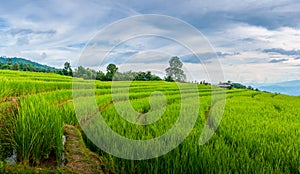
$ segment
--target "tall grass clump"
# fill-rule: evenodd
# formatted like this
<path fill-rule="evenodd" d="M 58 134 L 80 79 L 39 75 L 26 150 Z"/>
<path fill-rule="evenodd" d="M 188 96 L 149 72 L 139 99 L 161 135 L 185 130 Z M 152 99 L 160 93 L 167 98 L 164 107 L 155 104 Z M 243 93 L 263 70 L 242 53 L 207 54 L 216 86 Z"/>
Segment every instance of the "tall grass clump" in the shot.
<path fill-rule="evenodd" d="M 9 156 L 11 156 L 13 152 L 13 147 L 12 149 L 13 143 L 12 138 L 12 134 L 16 119 L 15 118 L 16 115 L 18 110 L 18 104 L 17 99 L 14 98 L 14 101 L 12 101 L 0 103 L 0 160 L 3 160 Z"/>
<path fill-rule="evenodd" d="M 17 154 L 17 160 L 23 164 L 36 165 L 40 164 L 41 161 L 49 159 L 55 157 L 57 162 L 61 161 L 62 145 L 63 123 L 59 113 L 57 109 L 50 105 L 46 100 L 41 97 L 34 96 L 24 99 L 20 99 L 20 108 L 16 117 L 16 121 L 13 138 L 14 142 L 14 148 Z"/>

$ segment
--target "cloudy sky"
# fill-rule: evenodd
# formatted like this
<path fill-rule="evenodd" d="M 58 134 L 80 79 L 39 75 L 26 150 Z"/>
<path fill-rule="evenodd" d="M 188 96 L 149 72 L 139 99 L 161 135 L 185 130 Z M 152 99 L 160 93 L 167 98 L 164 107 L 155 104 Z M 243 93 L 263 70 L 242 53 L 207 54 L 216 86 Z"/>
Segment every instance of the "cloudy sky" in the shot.
<path fill-rule="evenodd" d="M 45 0 L 41 1 L 35 0 L 14 0 L 0 2 L 0 56 L 15 57 L 22 57 L 45 64 L 61 68 L 65 61 L 69 61 L 75 67 L 89 42 L 111 24 L 119 20 L 138 15 L 149 14 L 159 14 L 177 18 L 189 24 L 199 30 L 210 45 L 221 65 L 221 69 L 225 80 L 231 80 L 251 84 L 276 82 L 300 79 L 300 0 L 279 0 L 275 1 L 267 0 L 247 0 L 243 1 L 237 0 L 224 0 L 220 1 L 210 0 L 186 0 L 160 1 L 156 0 L 148 1 L 134 0 L 130 1 L 122 0 L 111 1 L 107 0 L 68 0 L 64 1 L 56 0 Z M 118 33 L 125 33 L 130 28 L 130 32 L 144 30 L 161 32 L 160 37 L 146 36 L 128 39 L 110 49 L 111 44 L 106 44 L 101 48 L 110 50 L 109 54 L 100 66 L 104 67 L 105 63 L 116 63 L 124 71 L 129 69 L 140 70 L 151 70 L 159 74 L 167 65 L 168 57 L 176 55 L 181 57 L 186 67 L 190 72 L 195 80 L 201 80 L 207 77 L 201 74 L 211 67 L 216 57 L 208 51 L 197 54 L 201 57 L 200 61 L 193 59 L 191 51 L 172 39 L 162 37 L 166 30 L 172 31 L 171 25 L 164 25 L 164 19 L 158 25 L 151 25 L 134 22 L 127 26 L 118 29 Z M 186 34 L 186 39 L 193 39 L 185 29 L 181 31 Z M 109 36 L 108 40 L 113 41 Z"/>

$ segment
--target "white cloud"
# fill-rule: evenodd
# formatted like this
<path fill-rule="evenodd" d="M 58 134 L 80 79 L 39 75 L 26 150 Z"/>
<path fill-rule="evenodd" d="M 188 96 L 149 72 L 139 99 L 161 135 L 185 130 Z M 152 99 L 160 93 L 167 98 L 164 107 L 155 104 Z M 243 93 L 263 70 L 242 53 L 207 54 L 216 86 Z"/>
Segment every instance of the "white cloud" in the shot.
<path fill-rule="evenodd" d="M 247 24 L 241 23 L 237 23 L 228 26 L 221 32 L 212 32 L 207 36 L 217 48 L 221 48 L 232 51 L 243 51 L 260 49 L 275 48 L 292 49 L 296 49 L 300 48 L 300 42 L 299 44 L 300 34 L 300 27 L 299 29 L 288 27 L 283 27 L 272 30 L 259 26 L 255 26 Z"/>
<path fill-rule="evenodd" d="M 278 53 L 263 52 L 264 49 L 280 48 L 286 50 L 298 50 L 300 46 L 300 9 L 300 4 L 298 0 L 259 1 L 250 0 L 244 1 L 233 0 L 215 1 L 198 1 L 194 0 L 186 1 L 161 1 L 155 0 L 150 2 L 138 1 L 125 2 L 121 1 L 98 0 L 88 1 L 78 0 L 72 1 L 47 0 L 43 1 L 3 1 L 0 7 L 0 41 L 0 55 L 24 57 L 46 64 L 61 67 L 65 61 L 70 61 L 72 65 L 76 65 L 84 45 L 101 30 L 105 29 L 107 25 L 119 19 L 143 13 L 156 13 L 174 16 L 187 21 L 204 33 L 216 51 L 228 53 L 219 59 L 229 80 L 236 80 L 250 82 L 255 81 L 281 81 L 287 79 L 285 76 L 292 80 L 300 77 L 296 68 L 300 63 L 300 59 L 294 59 L 298 56 L 286 55 Z M 179 25 L 165 25 L 166 21 L 160 20 L 149 22 L 150 21 L 134 21 L 124 24 L 122 28 L 110 28 L 107 35 L 98 39 L 103 41 L 101 48 L 97 47 L 92 48 L 89 53 L 83 55 L 84 62 L 88 65 L 94 65 L 97 58 L 108 52 L 114 44 L 124 40 L 123 47 L 119 46 L 110 52 L 111 59 L 105 62 L 113 61 L 130 60 L 140 64 L 137 68 L 141 70 L 153 65 L 154 69 L 163 68 L 166 64 L 166 58 L 175 55 L 181 57 L 192 53 L 190 49 L 183 47 L 188 45 L 198 54 L 211 52 L 211 48 L 205 44 L 205 39 L 199 40 L 194 33 Z M 186 63 L 195 78 L 203 72 L 198 66 L 202 65 Z M 134 37 L 147 32 L 170 37 L 168 38 L 143 37 L 140 40 Z M 215 63 L 218 59 L 213 59 L 210 63 L 206 63 L 207 68 Z M 131 33 L 137 33 L 130 38 L 126 37 Z M 198 80 L 204 80 L 205 76 L 200 75 Z M 149 64 L 143 64 L 146 58 Z M 160 67 L 156 61 L 162 61 Z M 277 62 L 271 64 L 270 61 Z"/>

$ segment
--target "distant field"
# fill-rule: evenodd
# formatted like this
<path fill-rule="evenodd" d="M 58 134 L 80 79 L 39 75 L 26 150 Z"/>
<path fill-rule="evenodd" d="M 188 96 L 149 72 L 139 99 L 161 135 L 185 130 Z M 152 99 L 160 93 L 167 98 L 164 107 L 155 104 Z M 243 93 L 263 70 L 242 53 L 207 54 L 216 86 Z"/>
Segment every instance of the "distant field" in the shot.
<path fill-rule="evenodd" d="M 206 123 L 207 114 L 211 106 L 211 86 L 197 85 L 200 102 L 200 110 L 194 128 L 186 139 L 176 148 L 170 152 L 160 157 L 148 160 L 135 161 L 122 159 L 110 155 L 98 148 L 83 134 L 86 144 L 91 150 L 104 157 L 107 168 L 111 169 L 118 173 L 300 173 L 300 97 L 295 97 L 284 95 L 248 90 L 234 89 L 226 91 L 226 107 L 219 127 L 211 139 L 205 145 L 198 145 L 202 129 Z M 18 163 L 33 166 L 38 166 L 48 159 L 53 159 L 60 165 L 62 150 L 62 138 L 65 125 L 79 126 L 74 109 L 72 91 L 72 78 L 55 74 L 11 71 L 0 71 L 0 162 L 3 161 L 15 151 L 17 155 Z M 175 83 L 161 81 L 157 82 L 145 82 L 137 81 L 131 83 L 129 91 L 130 102 L 135 111 L 142 114 L 149 112 L 156 114 L 163 114 L 161 119 L 150 125 L 137 125 L 128 122 L 119 116 L 115 106 L 121 107 L 126 98 L 117 102 L 112 102 L 111 87 L 111 82 L 96 81 L 93 87 L 99 111 L 112 130 L 125 137 L 133 139 L 150 139 L 162 135 L 170 129 L 177 120 L 181 105 L 180 91 Z M 165 113 L 150 109 L 149 96 L 155 91 L 159 91 L 166 97 Z M 86 111 L 86 117 L 80 118 L 79 122 L 83 125 L 89 121 L 95 121 L 93 117 L 97 112 Z M 127 95 L 123 87 L 126 82 L 115 82 L 120 98 Z M 83 86 L 92 82 L 77 79 L 75 83 Z M 195 95 L 194 91 L 185 90 L 185 93 L 191 96 Z M 195 102 L 187 100 L 187 104 L 191 105 Z"/>

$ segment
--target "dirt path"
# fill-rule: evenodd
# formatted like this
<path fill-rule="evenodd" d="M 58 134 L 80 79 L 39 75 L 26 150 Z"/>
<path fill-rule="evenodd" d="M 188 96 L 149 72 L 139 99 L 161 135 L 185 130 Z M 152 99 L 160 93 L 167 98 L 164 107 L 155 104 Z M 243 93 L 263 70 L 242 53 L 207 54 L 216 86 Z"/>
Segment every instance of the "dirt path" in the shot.
<path fill-rule="evenodd" d="M 90 174 L 97 173 L 113 173 L 111 172 L 110 172 L 104 168 L 104 161 L 97 155 L 86 148 L 82 138 L 81 135 L 80 131 L 73 126 L 69 125 L 68 125 L 64 127 L 65 135 L 66 135 L 65 154 L 65 165 L 64 169 L 67 171 L 65 172 L 76 173 Z"/>

